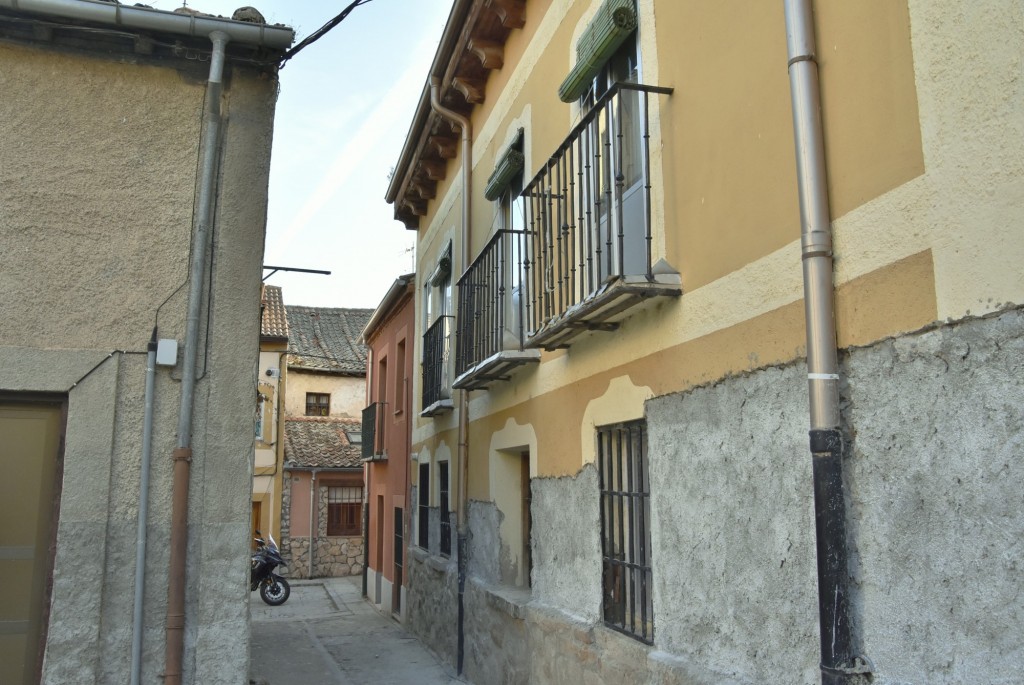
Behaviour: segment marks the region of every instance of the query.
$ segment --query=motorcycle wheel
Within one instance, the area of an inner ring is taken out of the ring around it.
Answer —
[[[268,581],[263,582],[260,586],[260,595],[262,600],[267,604],[273,606],[279,606],[286,602],[290,595],[290,587],[288,583],[285,579],[278,576],[274,576]]]

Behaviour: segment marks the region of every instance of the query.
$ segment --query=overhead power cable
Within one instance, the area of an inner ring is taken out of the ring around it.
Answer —
[[[357,7],[367,4],[373,0],[355,0],[340,13],[286,52],[279,62],[279,67],[283,68],[286,62],[303,49],[316,41],[339,24]]]

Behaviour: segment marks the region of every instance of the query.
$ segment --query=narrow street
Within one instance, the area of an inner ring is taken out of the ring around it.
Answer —
[[[271,607],[262,602],[257,593],[251,595],[251,646],[250,681],[262,685],[363,685],[371,683],[385,685],[439,685],[468,682],[455,676],[454,671],[443,664],[396,621],[382,615],[360,596],[361,578],[353,577],[292,581],[290,598],[283,606]]]

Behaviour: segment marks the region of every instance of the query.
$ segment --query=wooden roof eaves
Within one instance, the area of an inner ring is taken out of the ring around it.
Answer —
[[[488,72],[503,65],[503,56],[498,52],[513,29],[523,27],[526,0],[455,0],[408,133],[386,196],[387,203],[395,204],[394,217],[412,230],[419,229],[419,216],[426,213],[425,198],[418,192],[419,200],[408,198],[433,133],[442,121],[431,109],[429,77],[441,77],[440,99],[444,106],[467,116],[472,112],[475,102],[483,101],[483,90]],[[500,21],[500,45],[489,37],[474,33],[485,10],[494,13]],[[425,159],[433,163],[431,169],[420,175],[432,181],[442,180],[447,174],[447,160],[438,154]],[[471,81],[459,67],[468,54],[479,61],[481,76]],[[436,172],[441,169],[440,179]],[[475,40],[480,42],[474,47]]]

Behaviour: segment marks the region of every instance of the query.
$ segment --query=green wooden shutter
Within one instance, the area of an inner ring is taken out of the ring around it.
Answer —
[[[566,103],[573,102],[586,93],[590,83],[602,67],[631,33],[636,29],[637,19],[632,0],[605,0],[593,19],[581,36],[577,44],[577,62],[559,88],[559,98]]]

